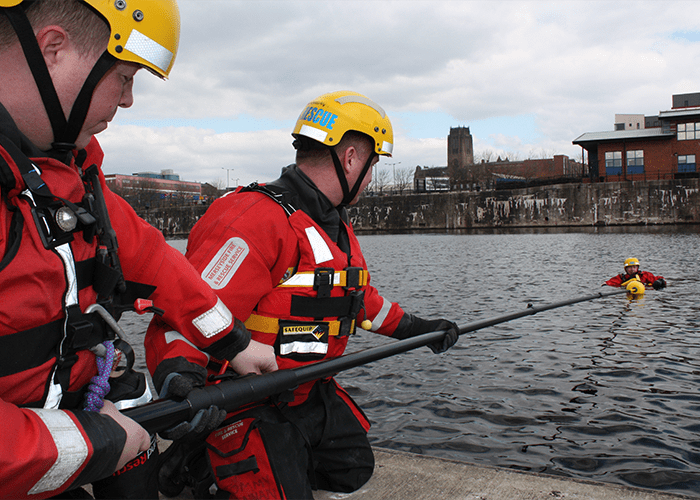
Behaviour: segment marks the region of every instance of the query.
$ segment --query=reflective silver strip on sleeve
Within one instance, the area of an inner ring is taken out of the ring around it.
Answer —
[[[306,234],[313,251],[316,265],[334,259],[331,251],[315,227],[312,226],[305,229]]]
[[[30,409],[39,416],[50,432],[58,452],[57,459],[46,473],[29,491],[29,495],[55,490],[65,484],[78,470],[88,457],[88,446],[79,429],[72,419],[64,411],[36,409]]]
[[[383,303],[382,307],[379,312],[375,317],[376,318],[371,319],[372,324],[371,331],[377,331],[381,327],[383,323],[386,319],[389,313],[392,306],[391,302],[384,298],[383,299]]]
[[[288,342],[280,345],[280,355],[287,355],[292,353],[309,354],[326,354],[328,349],[328,344],[320,342]]]
[[[205,338],[210,338],[229,328],[233,320],[233,315],[219,298],[216,304],[213,308],[196,318],[192,321],[193,325],[200,331]]]

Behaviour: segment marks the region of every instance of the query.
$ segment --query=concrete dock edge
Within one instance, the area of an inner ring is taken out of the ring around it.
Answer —
[[[373,476],[362,488],[352,493],[340,493],[317,491],[314,495],[314,500],[436,500],[551,500],[555,499],[576,500],[673,500],[699,498],[673,494],[619,485],[525,472],[502,468],[477,465],[445,459],[379,448],[375,448],[375,468]]]

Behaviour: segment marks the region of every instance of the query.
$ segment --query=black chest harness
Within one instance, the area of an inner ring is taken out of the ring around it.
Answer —
[[[346,294],[342,296],[332,297],[331,292],[334,286],[335,269],[328,267],[318,267],[314,269],[313,288],[317,295],[313,297],[298,295],[292,295],[290,313],[293,316],[314,318],[315,321],[320,321],[324,318],[331,317],[337,317],[339,326],[335,335],[342,336],[347,336],[355,333],[355,320],[360,312],[364,309],[364,291],[360,289],[366,281],[366,272],[360,267],[350,267],[344,269]],[[254,183],[241,189],[241,192],[251,191],[265,194],[281,206],[288,218],[298,210],[294,205],[292,194],[280,187],[273,184],[264,186]],[[345,243],[347,257],[350,262],[349,243]],[[347,240],[347,233],[343,233]]]
[[[116,234],[110,224],[96,164],[85,169],[82,177],[86,192],[81,202],[77,204],[53,195],[42,179],[40,170],[31,161],[9,138],[0,134],[0,146],[9,153],[23,178],[26,188],[21,194],[30,205],[34,223],[46,250],[60,254],[65,266],[70,266],[75,280],[76,292],[92,286],[97,294],[97,305],[88,308],[91,312],[82,313],[79,302],[64,303],[65,318],[27,330],[0,337],[0,377],[9,376],[41,365],[56,357],[55,383],[59,384],[62,392],[60,407],[69,408],[76,406],[81,396],[72,397],[68,390],[70,379],[70,370],[77,360],[77,352],[97,346],[106,340],[115,340],[115,346],[127,356],[127,369],[134,363],[133,349],[122,339],[116,339],[115,322],[125,310],[134,310],[135,299],[149,297],[156,287],[132,282],[125,282],[117,253],[118,248]],[[22,213],[8,198],[9,191],[15,188],[15,178],[9,165],[0,155],[0,186],[3,198],[12,215],[5,253],[0,260],[0,274],[17,255],[21,242],[25,221]],[[69,245],[80,231],[87,244],[99,238],[95,257],[81,261],[73,261]],[[48,393],[43,399],[27,406],[45,406]],[[85,151],[80,152],[77,163],[85,160]],[[33,311],[22,311],[29,315]]]

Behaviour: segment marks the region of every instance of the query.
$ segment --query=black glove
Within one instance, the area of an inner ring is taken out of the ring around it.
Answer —
[[[445,336],[441,341],[431,344],[427,346],[436,354],[445,352],[457,342],[459,335],[459,328],[455,323],[445,319],[426,320],[410,314],[404,314],[396,330],[391,337],[401,339],[409,338],[426,333],[443,330],[447,331]]]
[[[206,379],[206,369],[198,365],[184,361],[180,357],[177,361],[183,373],[173,371],[163,377],[163,365],[159,366],[154,375],[154,381],[156,387],[161,386],[159,393],[161,398],[178,397],[186,397],[194,388],[203,386]],[[199,410],[191,421],[184,422],[158,433],[164,438],[170,440],[177,440],[186,437],[194,437],[200,434],[205,436],[218,427],[226,419],[226,411],[213,405],[208,408]]]
[[[660,278],[655,281],[654,281],[652,285],[655,290],[659,290],[666,287],[666,283],[664,279],[662,278]]]

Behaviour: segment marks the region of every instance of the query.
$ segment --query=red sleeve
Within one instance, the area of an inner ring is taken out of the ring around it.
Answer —
[[[110,418],[93,412],[34,409],[21,409],[14,405],[0,401],[0,415],[4,428],[0,436],[0,495],[4,498],[25,498],[40,499],[54,496],[70,487],[85,484],[108,476],[114,471],[126,438],[123,429]]]
[[[365,306],[367,317],[372,323],[371,331],[385,335],[392,336],[404,314],[404,312],[397,302],[391,302],[380,295],[378,291],[372,286],[368,286],[365,295]],[[361,311],[359,319],[359,323],[363,320]]]
[[[609,286],[618,287],[620,287],[622,283],[622,277],[619,275],[617,275],[612,278],[606,281],[605,284]]]
[[[265,195],[260,193],[243,193],[217,199],[192,229],[188,242],[187,258],[204,282],[213,288],[220,299],[236,318],[245,321],[263,296],[270,292],[281,279],[289,266],[298,261],[296,238],[282,209]],[[149,328],[146,339],[149,370],[153,371],[165,359],[181,357],[201,365],[206,365],[206,358],[191,345],[160,322],[154,321]]]
[[[187,258],[201,276],[216,292],[237,318],[245,321],[263,296],[269,293],[280,281],[289,267],[298,263],[298,251],[295,235],[282,208],[262,193],[248,192],[224,197],[213,203],[191,232],[188,243]],[[229,254],[229,265],[219,266]]]
[[[250,337],[239,330],[232,330],[233,316],[218,298],[215,292],[205,283],[183,255],[166,242],[161,232],[140,218],[126,202],[107,188],[101,175],[101,180],[112,226],[117,234],[120,262],[126,280],[155,286],[156,290],[150,297],[156,307],[164,310],[163,320],[174,330],[178,331],[197,347],[229,359],[246,348]]]
[[[645,271],[644,271],[640,273],[640,277],[642,281],[645,285],[649,284],[653,284],[656,280],[664,278],[661,276],[656,276],[649,272]]]
[[[366,318],[372,322],[371,331],[387,336],[391,336],[395,331],[398,326],[401,319],[404,315],[404,312],[397,302],[392,302],[380,295],[377,289],[371,285],[371,273],[368,278],[368,285],[364,296],[365,311],[360,311],[357,321],[357,325],[360,326],[361,322],[365,319],[364,315],[366,312]],[[362,260],[365,267],[368,267],[363,255]]]

